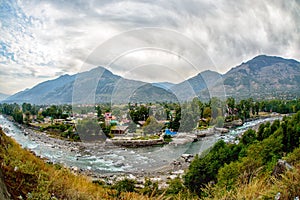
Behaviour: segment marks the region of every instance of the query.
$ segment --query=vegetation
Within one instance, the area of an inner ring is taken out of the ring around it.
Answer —
[[[126,179],[118,182],[110,188],[99,185],[94,183],[85,176],[74,174],[67,169],[57,164],[53,165],[47,163],[43,160],[35,156],[30,152],[21,148],[17,143],[8,137],[0,129],[0,154],[1,170],[4,176],[4,181],[10,194],[11,194],[13,199],[85,199],[89,200],[96,199],[145,199],[153,199],[150,193],[159,188],[155,183],[150,182],[146,182],[146,187],[139,194],[134,185],[134,181]],[[163,199],[162,195],[154,198],[157,199]]]
[[[163,124],[157,122],[157,120],[152,116],[148,117],[148,118],[143,126],[143,129],[145,134],[156,134],[160,132],[161,132],[161,131],[164,126]]]
[[[215,199],[242,199],[273,198],[279,191],[284,199],[290,199],[300,195],[300,183],[294,180],[299,180],[300,161],[299,157],[300,121],[300,111],[291,118],[285,117],[283,121],[275,120],[272,124],[268,123],[260,126],[257,132],[251,129],[245,132],[240,140],[240,144],[226,144],[222,141],[217,142],[211,150],[202,157],[196,157],[189,167],[189,169],[184,177],[184,185],[190,190],[202,198]],[[294,169],[279,175],[273,173],[278,159],[283,157],[284,155],[288,155],[285,159],[294,165]]]
[[[150,135],[148,136],[142,136],[138,137],[134,137],[130,140],[146,140],[157,139],[161,138],[157,135]]]
[[[129,115],[133,118],[133,122],[146,121],[143,129],[147,134],[155,133],[165,128],[176,131],[181,130],[190,130],[207,127],[212,124],[221,127],[226,123],[239,119],[245,121],[256,116],[261,112],[296,113],[291,117],[284,117],[282,121],[276,120],[271,123],[261,124],[257,131],[249,129],[241,137],[238,144],[227,144],[222,141],[217,142],[211,149],[201,155],[195,157],[182,179],[177,178],[168,182],[169,186],[166,190],[159,190],[157,184],[147,179],[143,189],[137,189],[134,181],[127,179],[118,182],[111,187],[91,183],[87,178],[80,175],[75,175],[68,170],[58,165],[51,165],[37,158],[29,152],[20,148],[16,143],[4,135],[1,130],[0,137],[0,156],[1,168],[9,191],[16,200],[20,195],[24,199],[50,199],[54,197],[60,199],[191,199],[272,199],[280,192],[280,199],[292,199],[300,195],[300,111],[300,100],[273,100],[255,101],[251,99],[242,100],[238,102],[233,98],[229,98],[225,101],[214,98],[205,103],[196,98],[191,102],[186,102],[180,105],[175,103],[163,103],[159,105],[164,109],[159,114],[151,113],[150,105],[129,105]],[[32,115],[37,115],[37,121],[44,117],[63,118],[70,114],[69,106],[52,106],[44,107],[43,112],[39,111],[40,107],[28,104],[0,104],[0,112],[13,118],[16,122],[28,124],[32,122]],[[98,105],[95,109],[97,113],[97,119],[82,120],[76,127],[81,137],[85,140],[94,140],[109,137],[110,125],[104,124],[103,111],[109,111],[109,108]],[[52,132],[56,131],[63,137],[77,137],[71,125],[52,123],[40,129]],[[292,169],[286,169],[278,174],[274,172],[277,165],[277,161],[282,158],[292,165]],[[164,120],[163,114],[170,123],[163,125],[156,119]],[[158,136],[147,135],[136,139],[158,138]],[[132,123],[131,130],[136,130],[136,126]],[[170,136],[165,136],[166,140],[171,140]]]

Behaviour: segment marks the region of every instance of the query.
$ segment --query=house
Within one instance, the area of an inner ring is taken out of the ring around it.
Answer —
[[[144,125],[146,121],[138,121],[138,123],[137,121],[138,125],[143,126]]]
[[[117,126],[112,126],[111,129],[111,134],[125,134],[128,128],[128,126],[124,126],[116,125]]]
[[[52,118],[50,117],[45,117],[44,119],[44,123],[46,123],[47,124],[52,122]]]
[[[104,115],[105,119],[112,119],[112,113],[110,112],[106,112]]]
[[[112,124],[111,121],[116,121],[116,117],[111,114],[113,113],[109,112],[107,112],[104,114],[105,120],[105,125],[108,126]]]

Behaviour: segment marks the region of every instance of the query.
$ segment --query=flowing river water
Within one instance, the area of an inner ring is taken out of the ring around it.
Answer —
[[[31,130],[25,129],[16,125],[1,115],[0,116],[0,125],[6,134],[16,140],[22,147],[30,150],[39,156],[45,158],[54,163],[59,163],[69,167],[75,167],[79,169],[91,171],[95,173],[114,173],[123,172],[127,173],[143,172],[143,171],[147,172],[167,166],[175,160],[181,157],[182,154],[199,154],[209,148],[217,141],[221,139],[227,142],[235,140],[236,136],[240,134],[246,130],[266,121],[272,121],[279,118],[271,118],[261,119],[245,123],[242,126],[232,130],[227,134],[221,136],[217,134],[196,142],[189,142],[185,144],[170,144],[162,146],[137,148],[106,147],[104,143],[79,143],[64,141],[48,137],[43,133],[35,133]]]

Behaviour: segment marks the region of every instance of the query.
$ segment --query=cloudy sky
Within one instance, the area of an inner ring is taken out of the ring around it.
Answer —
[[[122,1],[100,0],[96,1],[72,0],[47,0],[43,1],[35,0],[0,0],[0,93],[11,94],[29,88],[40,82],[58,77],[64,74],[72,74],[87,70],[99,65],[104,66],[116,74],[131,78],[153,82],[158,81],[164,81],[179,82],[204,70],[208,69],[224,73],[231,68],[260,54],[275,55],[300,60],[300,0],[269,0],[261,1],[245,0],[241,1],[227,0],[177,0],[169,1],[154,0],[150,1],[134,0]]]

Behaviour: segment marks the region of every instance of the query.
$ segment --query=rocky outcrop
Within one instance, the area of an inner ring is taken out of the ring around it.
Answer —
[[[290,170],[294,168],[288,163],[287,162],[287,161],[280,159],[279,159],[276,165],[273,170],[272,175],[277,178],[281,178],[281,174],[283,174],[286,170]]]
[[[225,128],[230,128],[228,129],[233,128],[240,126],[244,125],[243,124],[243,121],[240,119],[236,120],[234,120],[230,122],[225,122],[224,125]]]

